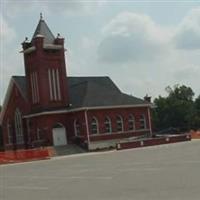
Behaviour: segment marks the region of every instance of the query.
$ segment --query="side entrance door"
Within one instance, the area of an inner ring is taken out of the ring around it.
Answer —
[[[60,146],[67,145],[67,141],[65,128],[63,127],[59,127],[57,128],[53,128],[53,142],[54,146]]]

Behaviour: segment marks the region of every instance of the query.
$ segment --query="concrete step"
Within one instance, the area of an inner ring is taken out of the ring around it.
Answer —
[[[61,146],[56,146],[54,147],[56,156],[67,155],[82,153],[84,153],[88,151],[75,144],[67,144],[69,145]]]

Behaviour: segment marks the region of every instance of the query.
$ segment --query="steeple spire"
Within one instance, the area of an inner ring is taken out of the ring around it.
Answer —
[[[42,11],[40,14],[40,20],[43,20]]]
[[[44,38],[44,44],[53,44],[55,39],[54,35],[53,34],[44,20],[43,17],[42,13],[40,13],[40,19],[35,31],[33,35],[32,40],[33,42],[33,39],[39,35],[41,36],[41,34]]]

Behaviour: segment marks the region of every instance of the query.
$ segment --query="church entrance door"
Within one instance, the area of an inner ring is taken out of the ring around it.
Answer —
[[[59,124],[59,126],[56,126],[55,129],[54,127],[52,131],[53,133],[53,142],[54,146],[60,146],[67,145],[67,140],[65,127]]]

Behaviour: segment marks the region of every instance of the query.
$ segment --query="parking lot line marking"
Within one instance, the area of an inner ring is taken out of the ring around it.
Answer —
[[[139,171],[143,172],[144,171],[148,171],[152,172],[153,171],[158,171],[162,169],[160,168],[129,168],[125,169],[119,169],[118,171],[126,172],[127,171],[136,171],[141,172]]]
[[[55,176],[48,176],[44,177],[40,176],[0,176],[0,178],[7,178],[14,179],[18,178],[25,179],[33,179],[48,180],[53,179],[57,180],[70,179],[88,179],[92,180],[92,179],[96,180],[100,179],[99,180],[103,179],[101,180],[110,180],[113,178],[110,176],[89,176],[91,177],[87,176],[61,176],[63,177]]]
[[[18,190],[48,190],[48,187],[43,187],[29,186],[0,186],[1,189]]]

